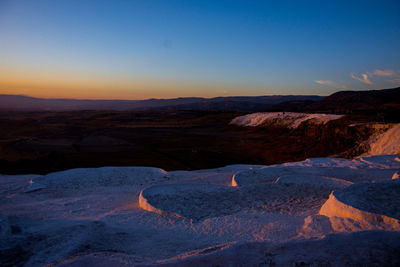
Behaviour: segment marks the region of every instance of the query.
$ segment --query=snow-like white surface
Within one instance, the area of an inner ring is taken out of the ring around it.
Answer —
[[[398,157],[394,156],[374,156],[366,158],[364,157],[351,160],[332,158],[314,158],[299,162],[289,163],[267,166],[260,168],[249,170],[238,171],[232,178],[232,185],[236,186],[265,183],[272,183],[277,181],[281,176],[291,176],[293,180],[297,176],[306,176],[310,177],[309,182],[311,182],[311,177],[314,177],[313,181],[318,181],[317,177],[324,177],[331,180],[333,179],[343,184],[347,182],[371,182],[391,179],[396,171],[399,169],[399,164]],[[300,180],[305,182],[308,180],[302,179]]]
[[[398,241],[400,240],[400,233],[371,231],[369,232],[360,232],[349,234],[343,234],[331,235],[319,240],[310,240],[294,241],[281,244],[275,244],[266,242],[262,243],[250,243],[230,245],[223,247],[212,247],[186,254],[164,261],[157,262],[156,266],[238,266],[343,266],[399,266],[400,262]],[[154,266],[156,265],[137,265],[140,266]]]
[[[259,112],[237,117],[232,120],[231,123],[232,124],[240,126],[249,126],[253,127],[257,126],[274,124],[276,125],[294,129],[298,127],[305,122],[315,124],[324,124],[332,120],[340,119],[344,115],[324,114],[311,114],[305,113],[283,112]]]
[[[318,187],[322,188],[325,187],[332,189],[337,189],[344,188],[354,183],[345,180],[315,175],[317,176],[309,175],[283,175],[278,178],[274,183],[290,185],[293,184],[304,184],[309,186]]]
[[[238,190],[228,186],[208,184],[171,184],[167,185],[160,185],[151,187],[144,190],[140,193],[139,200],[139,207],[144,208],[142,209],[162,214],[169,214],[185,218],[196,221],[208,217],[213,217],[235,213],[240,211],[240,206],[238,206],[240,198],[237,192]]]
[[[361,156],[382,155],[396,155],[400,154],[400,124],[394,124],[391,128],[384,132],[376,136],[372,136],[367,140],[366,144],[368,147],[368,151]]]
[[[330,217],[339,217],[349,219],[347,222],[347,228],[352,228],[352,224],[362,225],[364,229],[377,229],[381,228],[400,231],[400,182],[395,180],[373,183],[365,183],[355,184],[344,189],[332,192],[327,202],[321,207],[320,214]],[[334,219],[331,226],[336,230],[343,228],[343,221],[337,225]]]
[[[326,187],[316,192],[314,187],[312,187],[307,184],[267,184],[243,187],[233,187],[210,184],[170,184],[166,185],[159,185],[147,188],[140,193],[139,200],[139,206],[143,209],[161,214],[172,214],[176,216],[186,218],[197,223],[200,220],[234,214],[243,211],[248,211],[253,210],[265,212],[295,215],[299,215],[312,214],[316,212],[329,194],[330,190],[326,190]]]
[[[400,160],[398,156],[374,156],[351,160],[328,158],[321,158],[270,166],[244,165],[234,165],[210,170],[166,172],[160,169],[140,167],[111,167],[91,169],[76,169],[44,175],[0,176],[0,260],[2,265],[42,266],[47,264],[65,266],[126,266],[139,265],[193,266],[206,265],[256,266],[276,264],[276,266],[321,265],[342,266],[347,264],[362,265],[373,263],[378,266],[395,265],[400,261],[399,231],[384,220],[376,219],[378,215],[398,219],[395,201],[399,199],[396,186],[384,187],[389,183],[399,183],[397,179],[391,180],[400,169]],[[376,217],[365,217],[362,223],[340,213],[321,215],[320,210],[329,200],[333,189],[335,197],[348,208],[369,212]],[[237,186],[231,186],[237,180]]]
[[[92,188],[103,187],[130,186],[137,186],[146,185],[159,182],[169,178],[166,177],[167,172],[161,169],[146,167],[103,167],[99,168],[91,168],[73,169],[49,174],[45,176],[34,179],[34,182],[45,186],[49,188],[58,189],[60,188],[66,190],[83,190],[81,189],[91,190]]]

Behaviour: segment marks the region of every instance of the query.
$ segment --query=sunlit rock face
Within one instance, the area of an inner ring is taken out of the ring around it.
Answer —
[[[254,113],[234,118],[230,123],[240,126],[256,127],[257,126],[281,126],[289,128],[294,129],[298,127],[303,123],[312,124],[325,124],[330,121],[339,119],[343,117],[343,115],[325,114],[311,114],[305,113],[283,112],[267,112],[261,113]]]
[[[378,135],[371,136],[365,143],[367,150],[362,156],[381,155],[395,155],[400,154],[400,124],[392,124],[388,130]]]
[[[60,266],[94,265],[133,266],[163,265],[167,266],[192,265],[263,265],[289,266],[304,265],[317,266],[321,265],[342,266],[347,264],[366,265],[373,261],[377,266],[394,265],[400,264],[399,223],[399,181],[397,177],[400,169],[400,156],[372,156],[350,160],[334,158],[313,158],[302,161],[269,166],[251,165],[233,165],[221,168],[193,171],[177,171],[167,172],[157,168],[141,167],[109,167],[89,169],[76,169],[44,175],[0,175],[0,260],[3,265],[41,266],[45,265]]]
[[[241,127],[256,128],[265,131],[266,136],[271,133],[271,129],[278,129],[295,134],[301,138],[302,145],[307,148],[305,155],[325,155],[348,158],[355,158],[361,156],[386,155],[396,155],[400,154],[400,123],[377,123],[373,122],[363,123],[354,123],[348,120],[349,118],[343,115],[327,114],[283,112],[259,112],[237,117],[231,120],[230,124]]]
[[[329,198],[321,208],[320,214],[332,218],[332,227],[338,231],[345,228],[344,225],[348,228],[355,230],[360,228],[365,229],[371,229],[400,230],[400,184],[398,180],[387,181],[375,183],[364,183],[356,184],[342,190],[332,192]],[[344,218],[344,220],[337,219]]]

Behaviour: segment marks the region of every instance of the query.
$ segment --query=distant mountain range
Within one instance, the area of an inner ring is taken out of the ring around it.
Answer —
[[[356,113],[365,112],[369,113],[378,112],[389,112],[400,111],[400,86],[399,88],[376,90],[354,91],[340,91],[316,101],[308,100],[298,100],[298,99],[286,102],[279,103],[268,108],[267,111],[281,111],[304,112],[312,112],[346,114],[356,112]]]
[[[121,111],[126,110],[153,109],[167,109],[190,110],[228,110],[251,111],[261,111],[279,103],[291,101],[317,101],[323,98],[320,96],[305,96],[299,95],[277,96],[249,96],[227,97],[205,98],[187,97],[189,98],[159,99],[137,100],[87,100],[65,99],[55,99],[37,98],[21,95],[0,95],[0,109],[5,110],[47,111],[93,110],[117,110]]]
[[[396,88],[379,90],[357,91],[339,91],[319,101],[313,102],[306,106],[307,111],[316,111],[340,113],[347,113],[350,111],[365,110],[363,111],[374,110],[400,110],[400,87]]]
[[[22,95],[0,95],[0,110],[52,111],[95,110],[115,110],[119,111],[132,110],[161,109],[190,110],[244,111],[287,111],[310,112],[335,113],[350,113],[354,111],[395,110],[400,110],[400,87],[396,88],[379,90],[359,91],[340,91],[326,97],[311,95],[289,95],[259,96],[240,96],[207,98],[191,97],[167,99],[125,100],[89,100],[36,98]]]

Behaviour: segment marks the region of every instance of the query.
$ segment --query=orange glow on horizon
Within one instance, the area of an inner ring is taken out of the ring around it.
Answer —
[[[219,83],[213,83],[185,81],[175,81],[166,79],[152,78],[117,77],[109,75],[94,73],[71,71],[45,73],[31,70],[3,68],[0,65],[0,94],[26,95],[34,97],[47,98],[99,99],[122,99],[129,100],[155,98],[195,97],[210,97],[234,95],[238,95],[244,90],[235,85],[230,85]]]

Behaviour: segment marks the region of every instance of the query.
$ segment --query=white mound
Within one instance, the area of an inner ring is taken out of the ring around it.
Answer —
[[[266,183],[277,183],[280,177],[298,177],[298,181],[301,181],[303,179],[307,179],[306,177],[325,177],[332,172],[327,169],[323,168],[311,168],[303,166],[289,166],[280,164],[278,165],[272,165],[264,168],[253,170],[246,170],[238,172],[232,177],[232,186],[242,186],[251,184]],[[305,183],[307,181],[302,181]]]
[[[77,169],[54,173],[43,176],[33,175],[14,176],[0,174],[0,265],[9,266],[132,266],[165,264],[171,266],[225,265],[262,266],[339,266],[354,265],[399,266],[399,231],[396,227],[399,216],[399,179],[391,179],[397,177],[400,169],[400,156],[387,155],[360,158],[353,160],[330,158],[321,158],[270,166],[235,165],[209,170],[167,172],[156,168],[134,167],[111,167],[91,169]],[[331,213],[319,214],[322,206],[329,207]],[[231,187],[234,180],[239,186]],[[357,213],[364,217],[358,221]],[[365,230],[384,230],[378,232]]]
[[[171,184],[169,185],[161,185],[155,186],[145,189],[140,193],[139,200],[139,207],[145,210],[162,214],[171,214],[180,217],[188,218],[196,221],[208,217],[213,217],[231,214],[239,211],[240,210],[238,190],[227,186],[207,184]]]
[[[263,113],[254,113],[234,118],[231,122],[231,124],[242,126],[250,126],[252,127],[264,125],[268,125],[272,124],[289,128],[294,129],[298,127],[305,122],[315,124],[324,124],[332,120],[340,119],[344,115],[322,114],[309,114],[305,113],[283,112],[267,112]]]
[[[18,192],[25,191],[29,191],[34,190],[38,188],[43,188],[44,186],[38,184],[33,182],[32,180],[42,176],[38,175],[1,175],[0,173],[0,199],[4,199],[13,194]]]
[[[265,168],[258,170],[247,170],[239,171],[232,176],[232,186],[237,187],[235,186],[240,186],[249,184],[260,183],[271,183],[275,182],[277,178],[285,172],[287,170],[285,170],[278,168],[271,168],[266,171],[265,172]]]
[[[328,177],[316,175],[286,175],[279,177],[275,182],[275,183],[280,184],[304,184],[316,187],[324,187],[332,189],[339,189],[344,188],[353,184],[352,182],[346,181],[345,180]]]
[[[137,186],[146,185],[159,182],[167,179],[166,174],[168,173],[163,170],[156,168],[144,167],[103,167],[99,168],[88,168],[74,169],[53,173],[34,179],[33,182],[42,185],[44,185],[48,188],[55,188],[67,190],[67,189],[74,190],[85,188],[88,190],[98,187],[132,186]]]
[[[11,233],[11,230],[9,224],[8,217],[0,213],[0,247],[2,247],[6,246],[6,242],[8,238]]]
[[[129,267],[136,266],[135,261],[135,257],[126,254],[120,253],[110,253],[104,252],[100,253],[98,252],[96,253],[92,253],[85,255],[76,256],[60,262],[55,266],[60,267],[84,267],[88,266],[109,267],[109,266],[116,267]]]
[[[312,215],[310,216],[309,216],[304,219],[304,223],[301,230],[300,229],[299,235],[302,236],[307,239],[308,238],[320,238],[321,236],[325,236],[325,235],[334,233],[329,217],[322,215]]]
[[[305,214],[313,211],[317,211],[322,204],[327,199],[331,189],[316,191],[314,187],[304,184],[291,185],[269,184],[241,187],[233,187],[209,184],[169,184],[167,185],[158,185],[147,188],[142,191],[139,196],[139,205],[142,209],[160,214],[167,214],[185,218],[192,220],[196,222],[202,219],[227,215],[247,210],[254,209],[265,212],[273,212],[283,214]]]
[[[362,228],[367,229],[379,229],[400,230],[400,184],[397,180],[374,183],[365,183],[355,184],[342,190],[334,191],[330,196],[327,202],[321,207],[320,214],[330,217],[340,217],[350,219],[362,225]],[[332,222],[332,227],[337,229],[341,227],[335,224],[334,219]]]
[[[330,235],[320,240],[311,240],[290,242],[278,244],[264,243],[251,243],[212,247],[181,255],[165,261],[160,261],[155,265],[164,267],[171,266],[400,266],[400,254],[398,253],[400,249],[400,233],[396,232],[392,233],[388,232],[371,231],[346,234]],[[153,265],[137,265],[140,266],[155,266]]]
[[[361,156],[382,155],[395,155],[400,154],[400,124],[396,124],[391,128],[382,134],[375,136],[371,136],[367,143],[369,147],[368,151]]]
[[[394,174],[400,167],[400,162],[396,160],[396,156],[382,156],[378,157],[361,158],[353,160],[330,158],[322,158],[308,159],[304,161],[267,166],[263,168],[239,171],[232,177],[232,186],[241,186],[260,183],[274,183],[278,178],[283,176],[312,177],[320,176],[321,177],[329,177],[330,179],[343,180],[342,184],[348,184],[348,182],[368,182],[386,180],[391,180]]]

